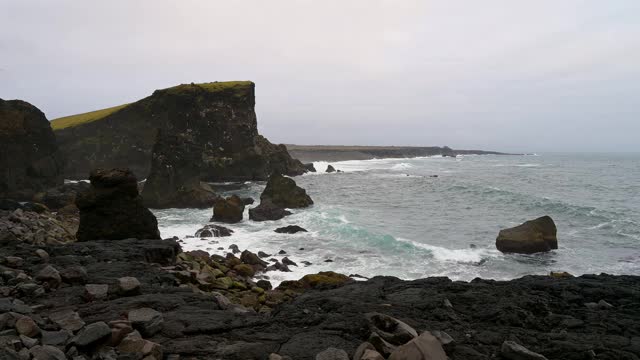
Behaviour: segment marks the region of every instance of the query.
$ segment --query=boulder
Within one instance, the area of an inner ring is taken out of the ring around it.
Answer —
[[[245,264],[251,265],[255,265],[263,267],[267,267],[268,263],[260,259],[260,257],[254,253],[248,250],[246,250],[241,253],[240,261]]]
[[[118,352],[125,354],[135,354],[136,358],[154,359],[158,360],[163,359],[163,353],[162,348],[159,344],[143,339],[140,335],[135,332],[129,334],[122,340],[118,346]]]
[[[213,209],[213,216],[210,221],[216,221],[228,223],[236,223],[242,221],[245,205],[242,199],[236,195],[229,196],[225,199],[220,197],[215,202]]]
[[[557,229],[553,220],[548,216],[544,216],[534,220],[528,221],[516,227],[501,230],[496,240],[496,246],[499,251],[506,253],[517,253],[528,254],[542,252],[547,252],[558,248],[557,237]]]
[[[254,221],[261,221],[278,220],[284,218],[292,213],[279,206],[275,205],[272,201],[267,199],[268,200],[262,200],[260,204],[256,207],[249,210],[249,218]]]
[[[108,325],[104,322],[97,322],[88,325],[81,330],[70,342],[79,347],[89,347],[96,348],[99,343],[106,342],[111,336],[111,330]]]
[[[18,319],[15,323],[15,327],[18,334],[23,335],[29,337],[34,337],[40,334],[40,329],[33,319],[27,316],[23,316]]]
[[[37,345],[29,350],[29,354],[33,357],[33,360],[66,360],[67,358],[64,352],[54,346],[49,345],[45,345],[41,346]]]
[[[85,289],[84,296],[87,301],[93,301],[103,299],[108,296],[108,292],[109,286],[106,284],[86,284]]]
[[[140,294],[141,282],[135,277],[127,276],[129,277],[123,277],[118,279],[118,292],[122,295],[128,296]]]
[[[63,282],[70,284],[84,284],[87,282],[88,276],[87,272],[85,268],[81,266],[71,266],[60,271],[60,275]]]
[[[268,199],[277,206],[284,208],[302,208],[307,207],[313,204],[312,200],[303,188],[297,186],[294,180],[277,173],[273,173],[270,177],[264,190],[261,196],[261,202]]]
[[[128,313],[128,319],[131,323],[134,329],[138,330],[143,336],[150,337],[162,329],[163,323],[163,317],[162,313],[150,308],[142,308],[138,309],[132,310]]]
[[[159,130],[152,152],[151,168],[142,192],[145,205],[152,208],[207,208],[213,205],[218,197],[207,185],[201,182],[203,144],[196,140],[193,133],[188,131],[183,133],[167,132]]]
[[[143,205],[142,200],[138,193],[137,182],[132,172],[127,169],[97,169],[90,173],[91,190],[80,194],[75,201],[80,211],[80,222],[77,235],[78,241],[87,241],[96,239],[117,240],[130,238],[143,239],[160,239],[160,234],[158,229],[156,217]]]
[[[316,172],[316,170],[313,163],[306,163],[304,164],[303,164],[305,168],[308,172]]]
[[[38,108],[26,102],[18,100],[7,100],[0,99],[0,198],[12,198],[18,200],[31,200],[34,194],[48,188],[63,184],[63,157],[58,148],[56,138],[46,117]]]
[[[322,289],[335,288],[354,281],[354,280],[345,275],[329,271],[325,272],[320,272],[316,274],[308,274],[299,280],[293,281],[283,281],[277,289],[282,290],[286,290],[288,289],[293,290]]]
[[[140,178],[148,178],[154,161],[152,155],[158,129],[165,133],[176,134],[191,133],[195,144],[202,144],[200,153],[191,159],[201,167],[201,180],[206,181],[264,180],[275,170],[292,176],[304,173],[305,169],[301,162],[292,158],[284,145],[276,145],[259,135],[255,110],[255,83],[248,81],[232,81],[197,84],[185,84],[155,91],[152,95],[136,102],[98,112],[94,115],[86,114],[53,120],[52,125],[58,139],[59,147],[66,157],[65,179],[82,179],[93,168],[128,167]]]
[[[394,345],[401,345],[406,343],[418,336],[417,331],[407,324],[399,320],[387,315],[375,312],[373,313],[367,313],[364,317],[368,320],[371,331],[377,333],[386,341]]]
[[[350,360],[348,355],[344,350],[331,347],[317,354],[315,358],[317,360]]]
[[[77,312],[70,310],[63,310],[49,314],[50,320],[57,325],[62,329],[72,331],[76,331],[82,328],[86,324],[80,317]]]
[[[62,280],[60,273],[51,265],[47,265],[36,274],[35,278],[36,280],[44,283],[48,283],[50,288],[57,288],[60,284]]]
[[[328,165],[326,171],[324,172],[328,173],[332,173],[337,171],[335,169],[332,165]]]
[[[400,346],[392,352],[388,359],[391,360],[448,360],[447,356],[439,340],[428,332],[424,332],[418,337],[404,345]]]
[[[196,231],[195,237],[205,238],[212,237],[223,237],[232,236],[233,230],[227,228],[222,226],[216,225],[207,225],[202,228]]]
[[[296,234],[294,233],[301,232],[307,232],[307,230],[297,225],[289,225],[289,226],[277,228],[275,231],[277,233]]]

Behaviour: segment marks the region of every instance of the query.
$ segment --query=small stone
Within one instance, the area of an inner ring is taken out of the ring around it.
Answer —
[[[34,320],[27,316],[23,316],[16,321],[15,326],[16,330],[20,335],[24,335],[29,337],[33,337],[37,336],[40,332],[40,330]]]
[[[67,358],[65,354],[59,349],[53,346],[47,345],[41,346],[35,346],[31,348],[30,353],[33,357],[33,360],[66,360]]]
[[[142,335],[146,337],[150,337],[162,329],[163,322],[163,318],[162,313],[150,308],[141,308],[139,309],[131,310],[128,314],[128,318],[131,322],[134,329],[138,330]]]
[[[56,324],[62,329],[72,331],[76,331],[82,328],[86,323],[79,317],[78,313],[71,310],[64,310],[59,312],[51,313],[49,316],[50,320]]]
[[[88,276],[87,272],[85,268],[81,266],[74,266],[67,268],[59,272],[63,282],[70,284],[84,284],[87,282]]]
[[[48,283],[50,288],[57,288],[60,284],[62,280],[59,272],[51,265],[47,265],[41,270],[36,274],[35,279],[38,281]]]
[[[505,358],[511,360],[548,360],[545,356],[531,351],[523,346],[516,343],[512,341],[504,341],[501,347],[501,355]]]
[[[331,347],[321,352],[316,355],[315,360],[349,360],[349,356],[348,355],[344,350]]]
[[[282,263],[289,266],[298,266],[295,262],[291,260],[287,257],[285,257],[282,259]]]
[[[445,352],[437,338],[436,338],[428,332],[424,332],[420,336],[401,346],[394,350],[388,359],[393,360],[446,360],[448,359]]]
[[[229,246],[229,249],[232,250],[233,254],[239,253],[241,252],[236,244],[233,244]]]
[[[108,294],[108,284],[86,284],[85,287],[85,298],[89,301],[93,301],[106,298]]]
[[[25,347],[30,349],[38,343],[38,340],[24,335],[19,335],[20,339]]]
[[[600,309],[609,309],[614,307],[613,305],[609,303],[604,300],[600,300],[597,304]]]
[[[9,267],[14,268],[18,268],[23,266],[24,265],[24,261],[21,257],[11,256],[7,256],[5,259],[6,265]]]
[[[71,342],[77,346],[84,347],[93,346],[111,336],[111,330],[107,324],[103,322],[97,322],[88,325],[78,333],[78,335]]]
[[[262,258],[266,258],[271,256],[271,255],[266,253],[262,251],[259,251],[258,254],[259,257]]]
[[[159,344],[143,339],[139,334],[135,333],[131,333],[126,336],[118,346],[119,353],[131,353],[138,354],[140,358],[151,359],[155,359],[159,360],[163,358],[163,353],[162,348]]]
[[[134,277],[123,277],[118,279],[118,287],[121,295],[134,295],[140,293],[140,289],[141,285],[138,279]]]
[[[35,253],[42,261],[47,262],[48,262],[50,257],[48,253],[45,250],[41,249],[37,249],[35,252]]]
[[[358,360],[385,360],[385,359],[381,354],[374,350],[368,349],[366,349],[363,354]]]
[[[228,309],[230,307],[232,303],[231,302],[228,298],[221,294],[216,292],[214,292],[213,295],[221,309],[224,310]]]
[[[453,307],[453,306],[449,299],[445,298],[443,302],[443,305],[448,308],[452,309]]]
[[[66,330],[53,331],[49,331],[41,330],[41,341],[43,345],[63,345],[74,335],[70,331]]]

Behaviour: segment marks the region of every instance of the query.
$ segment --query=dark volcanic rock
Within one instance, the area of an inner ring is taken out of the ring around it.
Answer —
[[[232,236],[233,230],[227,228],[222,226],[216,225],[207,225],[195,232],[195,236],[203,238],[212,237],[221,237]]]
[[[328,173],[332,173],[337,171],[335,169],[332,165],[328,165],[328,166],[325,172]]]
[[[210,221],[217,221],[229,223],[236,223],[242,220],[245,207],[244,201],[236,195],[231,196],[226,198],[218,198],[215,202],[213,210],[213,216]]]
[[[142,199],[138,194],[137,182],[135,176],[127,169],[98,169],[91,172],[90,179],[92,186],[90,190],[79,195],[76,200],[76,204],[80,210],[80,223],[77,235],[78,241],[86,241],[96,239],[118,240],[130,238],[143,239],[160,239],[156,218],[142,203]]]
[[[289,225],[289,226],[278,228],[274,231],[277,233],[281,233],[294,234],[298,232],[307,232],[307,230],[297,225]]]
[[[285,146],[273,144],[258,134],[255,106],[255,84],[248,81],[218,82],[202,84],[186,84],[155,91],[151,96],[113,111],[107,115],[94,121],[73,124],[65,126],[63,118],[52,122],[61,150],[68,160],[64,176],[74,179],[84,178],[90,170],[96,168],[129,167],[140,178],[146,178],[150,172],[152,159],[152,149],[155,142],[157,129],[173,134],[192,133],[194,142],[202,145],[202,151],[196,160],[201,164],[201,181],[253,180],[264,180],[274,171],[297,176],[306,171],[300,161],[291,158]]]
[[[498,250],[507,253],[521,253],[528,254],[540,252],[545,252],[558,248],[556,235],[557,229],[553,220],[548,215],[534,220],[528,221],[516,227],[501,230],[496,240],[496,246]]]
[[[313,201],[303,188],[297,186],[294,180],[277,173],[273,173],[270,177],[264,190],[261,196],[261,201],[269,200],[277,206],[284,208],[302,208],[307,207],[313,204]]]
[[[63,157],[59,151],[55,136],[48,121],[43,113],[34,106],[26,102],[18,100],[7,101],[0,99],[0,198],[12,198],[20,200],[31,200],[34,193],[62,184]]]
[[[277,220],[281,219],[286,216],[291,215],[291,212],[281,207],[274,204],[270,199],[265,199],[267,200],[262,200],[260,204],[256,207],[249,210],[249,218],[254,221],[260,221]]]
[[[218,196],[205,184],[201,183],[202,171],[202,161],[203,145],[195,140],[194,134],[190,132],[180,133],[168,133],[158,130],[157,139],[152,151],[151,169],[142,191],[142,197],[146,206],[153,208],[207,208],[214,204]]]
[[[316,170],[313,163],[305,163],[304,166],[307,171],[312,172],[316,172]]]

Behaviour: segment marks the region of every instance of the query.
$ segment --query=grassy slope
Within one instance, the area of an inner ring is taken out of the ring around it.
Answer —
[[[197,84],[184,84],[165,89],[163,91],[176,94],[190,91],[196,87],[211,92],[216,92],[230,90],[234,92],[236,96],[242,96],[254,84],[249,81],[230,81],[228,82],[216,82]],[[76,126],[99,120],[124,108],[130,104],[126,104],[85,113],[58,118],[51,121],[51,126],[54,131]]]
[[[51,121],[51,126],[54,131],[76,126],[81,124],[88,123],[101,119],[129,105],[130,104],[121,105],[99,110],[85,113],[58,118]]]

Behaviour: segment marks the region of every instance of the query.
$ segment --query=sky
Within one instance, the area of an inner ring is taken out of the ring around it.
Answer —
[[[104,1],[66,0],[0,0],[0,99],[23,99],[40,108],[50,119],[135,101],[151,94],[153,90],[183,83],[249,79],[256,83],[256,109],[260,131],[273,142],[303,144],[384,145],[447,145],[453,148],[527,152],[573,151],[640,151],[640,0],[480,0],[273,0],[179,0],[114,0]]]

